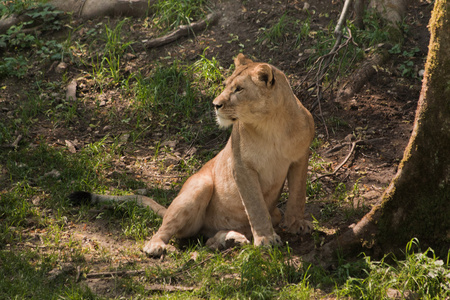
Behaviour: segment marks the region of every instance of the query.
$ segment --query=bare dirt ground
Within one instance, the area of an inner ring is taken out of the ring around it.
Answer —
[[[416,106],[421,88],[420,78],[403,77],[398,69],[400,62],[392,56],[364,86],[360,92],[346,102],[335,102],[336,88],[326,95],[321,104],[321,113],[317,108],[313,112],[316,124],[316,134],[323,142],[317,151],[321,158],[330,164],[330,172],[349,154],[350,142],[359,139],[372,142],[357,146],[349,159],[335,176],[320,178],[325,194],[320,199],[310,199],[307,204],[307,214],[320,218],[335,201],[331,196],[340,182],[349,190],[358,182],[358,192],[335,207],[331,216],[322,223],[318,236],[292,236],[281,232],[283,240],[287,240],[297,256],[308,252],[333,234],[358,221],[379,198],[395,173],[412,130]],[[244,1],[226,0],[218,3],[213,9],[222,13],[218,24],[193,38],[185,38],[166,46],[147,51],[139,42],[150,37],[142,25],[142,20],[132,20],[128,26],[129,36],[138,42],[133,46],[137,54],[130,58],[130,73],[135,69],[145,70],[151,67],[149,62],[168,56],[193,61],[204,53],[208,58],[215,57],[225,69],[232,64],[233,57],[241,51],[256,58],[260,61],[272,63],[287,74],[294,89],[306,107],[310,109],[315,99],[305,97],[299,84],[308,73],[301,55],[307,55],[309,45],[305,44],[298,50],[282,43],[272,50],[254,43],[263,24],[271,24],[282,16],[286,10],[302,19],[307,15],[303,10],[305,1],[284,1],[254,0]],[[161,264],[164,260],[147,259],[139,250],[142,246],[118,234],[97,220],[95,211],[86,223],[69,225],[68,236],[80,241],[93,251],[91,270],[99,272],[113,265],[122,266],[129,264]],[[166,138],[157,132],[148,135],[148,140],[138,140],[132,156],[122,158],[115,166],[117,172],[127,172],[151,186],[156,182],[173,182],[187,175],[175,170],[170,174],[160,174],[152,163],[136,166],[135,162],[153,156],[154,152],[146,146],[153,143],[152,138]],[[420,51],[413,59],[415,73],[423,69],[428,43],[427,25],[432,5],[424,0],[410,1],[405,21],[410,29],[405,39],[405,48],[419,47]],[[114,130],[116,135],[121,133],[121,128],[108,128],[107,119],[102,120],[98,130],[89,130],[89,116],[86,116],[86,123],[81,122],[78,128],[49,130],[50,126],[42,123],[30,131],[28,139],[35,142],[43,136],[49,144],[64,144],[64,140],[77,141],[79,147],[102,138],[107,130]],[[331,20],[337,20],[344,1],[332,0],[309,0],[310,10],[316,11],[311,16],[311,30],[320,30],[327,27]],[[86,282],[97,292],[107,295],[113,287],[114,282],[100,284],[98,279],[91,279]],[[173,144],[174,151],[185,157],[192,147],[181,142]],[[223,134],[202,147],[217,150],[227,137]],[[89,89],[89,82],[79,82],[78,93],[84,97],[94,97]],[[12,88],[1,91],[3,99],[15,99],[18,91]],[[121,97],[112,90],[106,97],[106,106],[115,104],[114,97]],[[76,78],[82,70],[69,65],[69,77]],[[108,261],[102,261],[100,247],[110,250]],[[48,78],[60,77],[50,65],[47,74]],[[84,27],[95,26],[101,19],[85,22]],[[352,206],[357,213],[346,215],[345,210]],[[9,110],[7,106],[0,114],[6,115]],[[74,38],[83,38],[79,32]],[[322,120],[335,120],[324,124]],[[172,163],[178,163],[175,156]]]

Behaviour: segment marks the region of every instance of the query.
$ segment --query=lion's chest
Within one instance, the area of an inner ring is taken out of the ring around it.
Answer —
[[[292,160],[284,156],[282,151],[275,143],[269,146],[261,147],[253,147],[244,152],[246,152],[243,156],[244,161],[253,169],[257,172],[260,185],[263,195],[267,195],[279,192],[286,178]]]

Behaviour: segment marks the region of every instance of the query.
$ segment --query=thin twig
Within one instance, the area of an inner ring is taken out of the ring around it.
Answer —
[[[315,84],[316,98],[315,102],[311,105],[310,109],[311,113],[316,107],[319,107],[319,112],[324,125],[327,136],[327,139],[329,136],[328,129],[324,120],[323,114],[321,108],[321,103],[323,92],[322,82],[326,75],[331,64],[342,48],[346,48],[352,39],[351,33],[349,29],[349,36],[345,42],[341,44],[342,37],[344,36],[342,29],[345,23],[346,17],[352,0],[346,0],[339,19],[334,31],[334,35],[336,39],[334,44],[332,48],[328,54],[323,55],[317,59],[312,68],[308,72],[303,80],[306,80],[311,70],[316,69]],[[309,93],[310,97],[314,92],[314,90]]]
[[[115,271],[109,272],[87,273],[85,278],[99,278],[119,276],[138,276],[146,273],[144,270],[129,270],[127,271]],[[176,286],[165,284],[152,284],[146,287],[146,289],[154,291],[166,291],[170,292],[177,291],[191,291],[195,289],[195,287]],[[80,277],[77,273],[77,279]]]
[[[321,175],[310,181],[312,183],[323,177],[332,176],[336,174],[339,170],[348,160],[352,154],[357,144],[361,142],[361,140],[357,140],[359,141],[352,142],[350,151],[343,161],[335,168],[333,172]]]
[[[20,141],[22,140],[23,136],[24,135],[18,135],[18,136],[12,144],[6,145],[0,145],[0,148],[11,148],[15,149],[17,148]]]
[[[192,291],[196,289],[196,287],[175,286],[172,285],[156,284],[151,284],[150,286],[146,286],[145,288],[146,290],[168,292],[185,291]]]
[[[145,274],[145,270],[121,270],[121,271],[101,272],[91,273],[87,273],[85,274],[86,278],[100,278],[105,277],[124,276],[136,276],[140,275]]]

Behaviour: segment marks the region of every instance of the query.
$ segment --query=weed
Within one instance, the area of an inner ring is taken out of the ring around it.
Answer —
[[[105,26],[105,33],[103,37],[105,45],[102,51],[91,59],[92,71],[92,76],[102,89],[110,85],[114,85],[121,84],[123,80],[123,76],[121,70],[121,60],[125,52],[133,42],[122,42],[122,29],[125,23],[128,22],[128,19],[123,19],[113,29],[106,25]],[[129,80],[128,78],[125,82]]]
[[[14,76],[20,78],[22,78],[27,74],[28,70],[28,61],[21,55],[20,55],[16,57],[7,57],[3,58],[3,62],[0,63],[0,77],[9,76]]]
[[[37,38],[33,35],[22,32],[23,27],[31,24],[34,22],[30,21],[28,22],[24,22],[17,25],[14,25],[9,28],[5,34],[0,35],[0,47],[6,48],[7,47],[24,49],[22,48],[28,48],[35,44]]]
[[[31,0],[17,0],[13,1],[7,0],[1,0],[0,3],[0,15],[3,16],[8,16],[13,14],[17,14],[18,15],[22,13],[29,7],[36,4],[34,3],[37,1]]]
[[[418,246],[418,240],[413,238],[406,247],[405,260],[398,260],[394,258],[395,266],[391,266],[386,262],[387,256],[379,261],[371,261],[370,257],[364,257],[369,268],[366,272],[366,278],[349,278],[345,284],[343,289],[338,293],[342,296],[348,296],[360,299],[381,299],[387,297],[386,293],[390,289],[397,290],[404,298],[408,294],[415,294],[416,298],[424,299],[447,298],[450,294],[450,283],[445,279],[450,277],[449,265],[436,257],[433,250],[429,249],[424,252],[413,253],[412,246]]]
[[[207,96],[211,97],[215,97],[218,87],[222,82],[224,78],[222,74],[223,69],[219,64],[215,57],[208,59],[205,54],[208,48],[206,48],[203,53],[197,61],[192,65],[191,70],[194,76],[195,82],[198,86],[198,89],[204,92]]]
[[[285,14],[283,14],[278,21],[272,27],[268,28],[261,28],[262,33],[261,33],[259,39],[258,37],[257,42],[262,43],[269,42],[273,44],[274,45],[276,45],[283,41],[284,38],[290,26],[291,21],[289,17]]]
[[[389,53],[397,55],[403,60],[397,67],[402,77],[407,77],[416,78],[417,74],[414,62],[411,59],[417,55],[420,51],[419,48],[415,47],[409,50],[401,50],[401,45],[399,44],[395,44],[389,51]]]
[[[311,21],[309,13],[307,17],[305,20],[297,20],[295,23],[296,28],[300,28],[296,36],[295,47],[298,48],[301,44],[301,42],[305,40],[309,37],[311,30]]]
[[[163,0],[159,0],[153,5],[154,13],[154,22],[159,28],[165,30],[162,32],[166,32],[175,28],[181,25],[187,25],[196,20],[202,18],[206,15],[207,11],[207,5],[208,1],[204,0],[168,0],[170,1]]]
[[[64,12],[56,10],[54,6],[50,4],[45,3],[45,4],[40,3],[36,5],[29,8],[26,14],[32,18],[35,21],[42,23],[42,30],[47,31],[53,31],[61,29],[63,23],[58,19]]]
[[[25,28],[32,26],[37,22],[41,23],[42,30],[60,30],[61,24],[58,18],[62,12],[55,10],[53,6],[46,4],[31,5],[31,1],[25,2],[19,0],[17,4],[11,4],[11,11],[15,11],[27,8],[27,14],[32,20],[24,22],[9,27],[5,34],[0,35],[0,47],[10,51],[4,57],[2,62],[0,62],[0,77],[7,76],[14,76],[21,78],[27,73],[29,64],[23,55],[17,54],[17,51],[22,51],[31,48],[37,48],[36,53],[44,59],[48,59],[57,60],[62,58],[63,48],[61,44],[53,40],[43,42],[35,35],[24,32]],[[5,8],[3,2],[0,6],[0,10]]]

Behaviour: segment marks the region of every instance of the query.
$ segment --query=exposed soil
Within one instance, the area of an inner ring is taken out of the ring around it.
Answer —
[[[412,130],[416,106],[421,88],[420,78],[403,77],[397,67],[403,62],[392,55],[387,63],[379,67],[377,72],[354,97],[344,102],[335,102],[336,87],[325,95],[321,105],[321,113],[318,108],[313,111],[316,124],[316,134],[323,142],[317,151],[324,160],[330,163],[330,172],[347,156],[352,141],[363,140],[369,142],[357,146],[347,163],[333,176],[320,178],[325,192],[319,199],[310,199],[307,204],[307,214],[322,220],[318,233],[306,236],[296,236],[280,233],[293,249],[294,254],[301,255],[311,250],[333,234],[356,222],[375,204],[395,173]],[[307,108],[312,107],[315,97],[305,97],[300,84],[307,74],[304,57],[310,45],[305,44],[296,50],[291,44],[281,43],[272,50],[255,43],[263,24],[272,24],[282,16],[285,11],[299,19],[306,18],[307,14],[303,9],[304,1],[226,0],[221,2],[213,9],[223,13],[218,24],[193,38],[185,38],[163,47],[147,51],[139,42],[132,46],[137,53],[129,58],[129,72],[139,69],[143,74],[152,67],[152,62],[167,56],[194,61],[204,53],[208,58],[215,57],[225,69],[232,64],[232,59],[241,51],[254,57],[259,61],[270,62],[286,73],[299,97]],[[115,265],[163,263],[162,261],[147,258],[138,251],[142,246],[120,236],[96,219],[94,212],[89,223],[75,224],[69,227],[70,236],[94,249],[107,248],[115,259]],[[191,156],[194,146],[171,140],[159,132],[145,134],[145,139],[137,140],[132,154],[117,161],[116,172],[126,172],[143,181],[151,188],[155,183],[180,181],[184,174],[178,170],[162,174],[153,163],[136,165],[136,161],[144,162],[155,153],[147,146],[164,138],[181,158]],[[89,115],[85,121],[78,124],[79,128],[56,128],[44,122],[37,123],[30,131],[26,139],[35,144],[42,136],[50,144],[66,145],[64,140],[70,140],[80,149],[86,144],[103,138],[108,130],[118,135],[126,130],[109,126],[105,117],[94,130],[89,130]],[[416,74],[422,69],[428,46],[428,35],[427,25],[432,5],[424,0],[412,0],[405,21],[410,28],[405,40],[405,49],[419,47],[420,51],[413,59]],[[311,15],[311,30],[319,30],[327,27],[331,20],[337,20],[344,1],[318,0],[309,0]],[[25,86],[23,80],[13,84],[14,79],[9,79],[8,88],[0,91],[0,98],[4,109],[0,111],[0,118],[6,117],[14,108],[14,102],[27,96],[19,91]],[[124,30],[129,30],[130,38],[140,41],[151,37],[142,24],[142,20],[132,20]],[[338,203],[332,196],[339,182],[345,184],[347,190],[351,191],[356,181],[360,191],[354,191],[354,196]],[[83,79],[78,82],[78,96],[96,99],[95,90]],[[114,90],[104,92],[105,106],[120,105],[123,96]],[[101,271],[111,266],[111,262],[101,262],[99,251],[92,258],[91,271]],[[101,294],[108,294],[113,287],[113,283],[101,286],[98,279],[89,279],[88,284]],[[227,137],[223,133],[202,147],[219,149]],[[68,73],[70,78],[76,78],[83,71],[69,64]],[[55,70],[55,66],[48,66],[46,73],[49,79],[62,77]],[[323,217],[334,203],[336,207],[328,218]],[[93,20],[85,23],[86,29],[102,20]],[[173,156],[171,163],[177,164],[180,158]],[[74,38],[84,38],[78,32]],[[198,150],[203,145],[195,145]],[[335,147],[344,144],[340,149]]]

